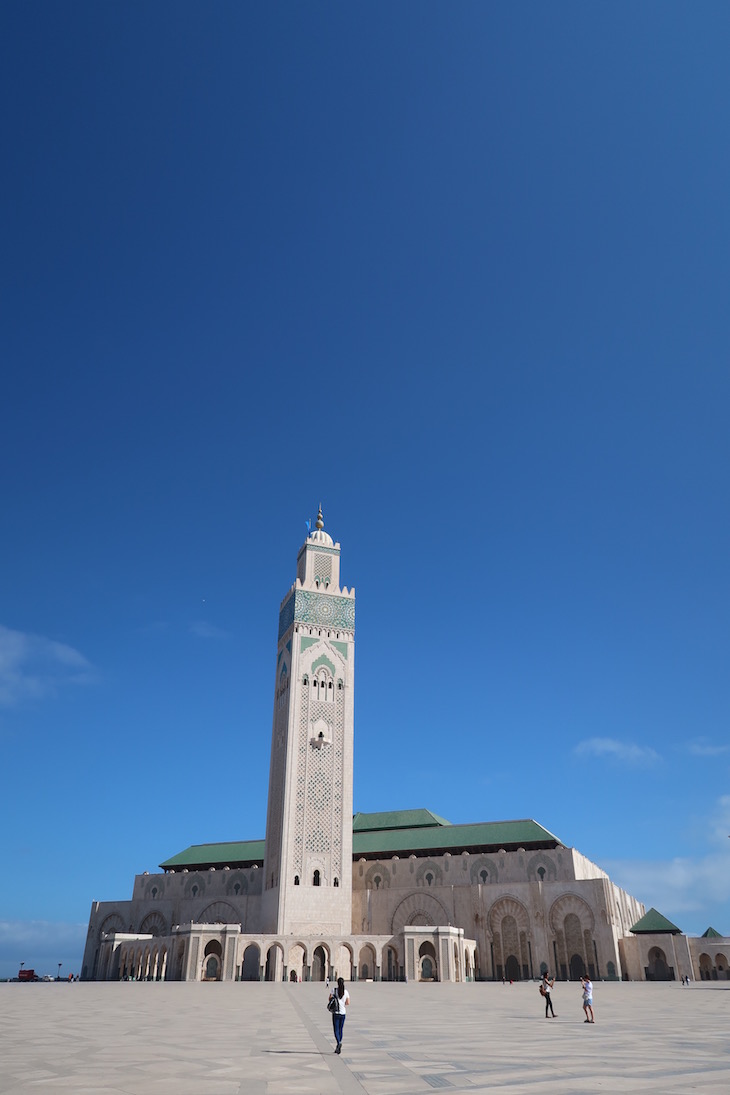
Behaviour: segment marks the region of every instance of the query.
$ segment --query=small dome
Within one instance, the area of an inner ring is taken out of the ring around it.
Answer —
[[[329,546],[333,546],[333,541],[330,535],[323,530],[315,530],[310,537],[310,541],[323,544]]]

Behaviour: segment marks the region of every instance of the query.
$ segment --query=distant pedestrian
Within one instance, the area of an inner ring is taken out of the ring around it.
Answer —
[[[585,1023],[595,1023],[593,1008],[593,988],[592,981],[587,977],[580,977],[583,990],[583,1008],[586,1016]]]
[[[548,1009],[549,1009],[553,1018],[556,1017],[553,1006],[551,996],[551,991],[554,985],[554,979],[550,979],[547,970],[543,975],[540,987],[540,992],[545,1000],[545,1018],[549,1018]]]
[[[346,1016],[346,1009],[350,1002],[350,996],[345,986],[343,977],[339,977],[336,985],[330,994],[330,1000],[334,999],[336,1002],[336,1009],[332,1014],[334,1032],[336,1043],[335,1053],[340,1055],[343,1037],[343,1029]]]

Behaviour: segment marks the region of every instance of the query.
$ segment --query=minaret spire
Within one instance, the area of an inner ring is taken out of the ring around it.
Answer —
[[[350,933],[352,925],[352,767],[354,724],[354,660],[355,592],[340,589],[340,547],[325,530],[321,503],[314,527],[297,554],[297,579],[280,606],[262,899],[262,922],[267,932],[298,936],[333,931]]]

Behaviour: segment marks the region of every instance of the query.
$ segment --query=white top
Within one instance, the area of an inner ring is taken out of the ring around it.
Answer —
[[[337,1010],[334,1014],[346,1014],[346,1008],[350,1001],[350,996],[348,991],[346,988],[342,999],[338,995],[337,989],[336,987],[330,995],[330,998],[335,998],[337,1005]]]
[[[323,529],[315,529],[308,538],[310,542],[322,544],[328,546],[333,546],[333,538]]]

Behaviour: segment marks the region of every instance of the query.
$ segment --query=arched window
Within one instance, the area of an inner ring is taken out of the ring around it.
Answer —
[[[194,885],[191,892],[193,897],[197,896],[198,892],[198,888],[197,885]]]
[[[544,866],[537,867],[537,873],[539,877],[541,882],[544,881],[545,873],[546,875],[546,870]]]
[[[240,883],[235,883],[234,888],[234,892],[236,895],[240,894]]]
[[[428,885],[431,886],[433,881],[433,874],[429,872],[425,876]]]
[[[321,884],[320,879],[320,871],[315,869],[313,876],[313,885],[318,887]]]
[[[295,886],[299,886],[300,882],[299,875],[295,875],[294,880],[294,884]]]
[[[480,876],[481,882],[486,884],[488,880],[488,873],[485,869],[480,872]]]
[[[337,877],[335,877],[333,883],[334,887],[338,887],[339,885],[339,881]]]

